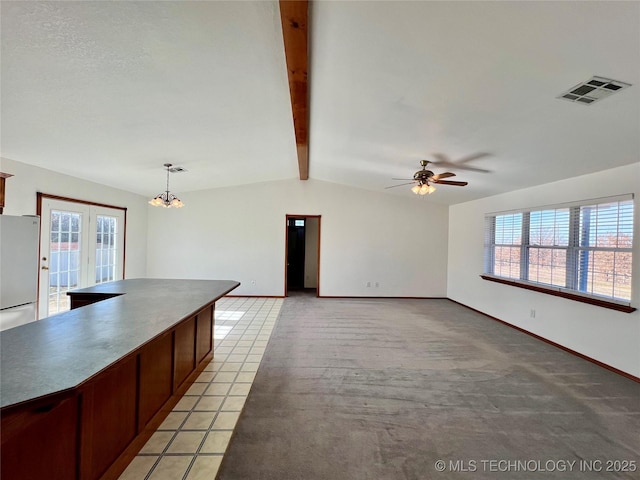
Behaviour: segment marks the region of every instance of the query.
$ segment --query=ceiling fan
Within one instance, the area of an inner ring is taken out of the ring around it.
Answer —
[[[438,184],[460,186],[465,186],[469,183],[467,182],[444,180],[443,179],[455,176],[455,174],[450,172],[446,172],[439,174],[435,174],[431,170],[427,170],[427,166],[430,162],[426,160],[421,160],[420,163],[422,170],[415,172],[412,179],[407,179],[393,178],[393,180],[411,180],[411,182],[385,187],[387,189],[406,185],[415,184],[411,190],[416,194],[424,195],[433,193],[436,189],[432,184]]]

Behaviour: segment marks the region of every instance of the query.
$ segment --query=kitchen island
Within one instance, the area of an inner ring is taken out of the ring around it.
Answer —
[[[142,279],[128,279],[70,292],[73,310],[0,333],[1,370],[0,385],[2,478],[94,479],[116,478],[127,462],[144,443],[213,356],[214,302],[240,285],[234,281]]]

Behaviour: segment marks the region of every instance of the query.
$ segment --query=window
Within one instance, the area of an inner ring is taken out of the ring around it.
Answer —
[[[485,279],[504,279],[536,286],[536,290],[551,290],[571,293],[630,306],[631,294],[633,228],[633,196],[627,196],[579,202],[572,204],[487,215],[485,231]]]
[[[565,286],[567,270],[567,254],[569,242],[569,220],[570,212],[568,208],[537,211],[529,212],[529,238],[527,276],[527,280],[532,282],[560,286]]]
[[[119,235],[118,228],[120,223],[118,216],[96,215],[96,253],[95,260],[96,284],[112,281],[118,279],[119,265],[121,254],[118,250],[119,243],[118,240]]]
[[[496,275],[507,278],[520,278],[522,231],[522,213],[497,216],[494,219],[494,242],[492,270]]]
[[[38,198],[38,212],[41,218],[40,262],[41,268],[39,279],[39,319],[70,309],[69,297],[66,293],[70,290],[124,278],[124,238],[126,209],[39,193]]]

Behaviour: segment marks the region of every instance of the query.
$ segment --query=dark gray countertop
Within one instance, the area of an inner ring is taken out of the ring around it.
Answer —
[[[0,408],[6,407],[67,390],[75,387],[207,305],[218,299],[239,285],[237,281],[221,280],[127,279],[74,291],[80,293],[124,294],[21,326],[0,332]]]

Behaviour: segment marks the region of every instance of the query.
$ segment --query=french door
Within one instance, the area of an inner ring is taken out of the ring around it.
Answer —
[[[124,264],[124,210],[42,197],[41,213],[40,267],[39,286],[38,318],[43,318],[69,309],[70,305],[67,291],[123,278]]]

